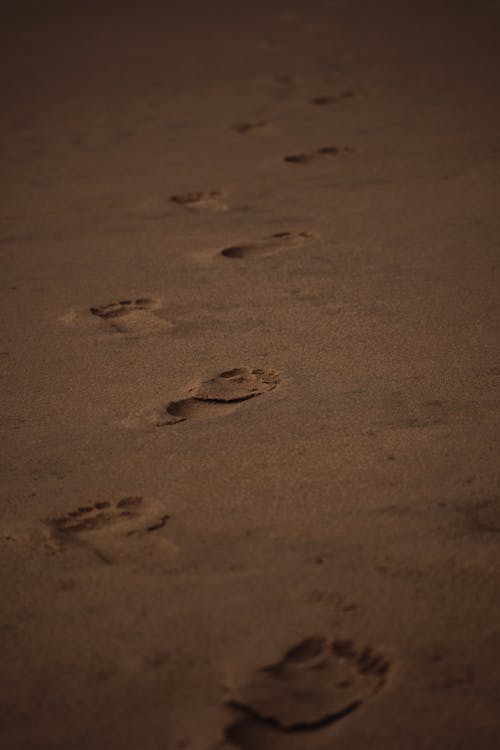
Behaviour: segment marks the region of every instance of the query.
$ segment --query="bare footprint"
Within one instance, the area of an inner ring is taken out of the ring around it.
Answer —
[[[89,547],[103,562],[112,563],[109,551],[113,554],[115,546],[111,543],[132,537],[143,537],[164,527],[169,518],[158,503],[140,496],[129,496],[116,501],[104,501],[80,507],[64,515],[48,519],[47,524],[55,547],[62,551],[74,544]]]
[[[196,210],[221,211],[225,211],[228,207],[224,200],[225,195],[222,190],[214,189],[204,191],[196,191],[172,195],[170,201],[187,208]]]
[[[240,134],[245,134],[268,135],[273,132],[273,128],[271,124],[265,121],[259,121],[255,122],[248,122],[236,124],[231,126],[231,130]]]
[[[251,258],[266,257],[274,254],[280,251],[300,245],[314,237],[312,233],[305,231],[300,233],[284,232],[279,232],[267,237],[253,243],[246,243],[230,246],[220,251],[221,255],[228,258],[244,259]]]
[[[171,401],[167,406],[156,422],[157,426],[172,425],[190,419],[208,419],[221,416],[233,411],[241,403],[255,397],[259,396],[276,388],[280,381],[278,373],[270,369],[235,368],[221,373],[203,382],[192,390],[192,394],[186,398],[178,401]]]
[[[338,94],[329,96],[318,96],[314,97],[310,100],[312,104],[319,106],[325,106],[336,103],[343,100],[351,98],[355,95],[354,91],[350,89],[346,89]]]
[[[235,691],[228,704],[240,716],[225,729],[225,737],[227,741],[246,750],[257,750],[266,745],[270,732],[277,738],[289,736],[293,733],[305,733],[325,728],[349,715],[380,690],[385,684],[389,667],[388,661],[370,646],[358,644],[351,640],[340,640],[328,641],[325,637],[311,636],[289,649],[279,661],[255,672],[241,689]]]
[[[318,149],[314,152],[307,152],[288,155],[283,158],[285,162],[297,164],[303,164],[312,162],[326,156],[337,156],[343,154],[351,154],[356,152],[352,147],[346,146],[341,147],[335,146],[326,146]]]
[[[171,327],[171,323],[155,315],[154,311],[161,309],[160,301],[148,297],[144,297],[133,300],[129,299],[90,308],[90,313],[104,321],[114,332],[134,334],[159,332]]]

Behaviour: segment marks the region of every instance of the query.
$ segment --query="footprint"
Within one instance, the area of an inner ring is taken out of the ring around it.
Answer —
[[[311,636],[289,649],[279,661],[254,673],[246,685],[236,691],[227,704],[240,716],[225,729],[225,739],[234,745],[250,750],[260,748],[271,731],[277,738],[300,732],[306,733],[325,728],[349,715],[380,690],[385,684],[389,668],[389,662],[370,646],[357,644],[351,640],[340,640],[328,641],[325,637]]]
[[[240,403],[261,395],[276,388],[280,381],[278,373],[270,369],[235,368],[221,373],[203,382],[194,389],[191,395],[184,399],[177,401],[171,401],[156,421],[157,426],[172,425],[190,419],[208,419],[224,415],[234,410]]]
[[[125,300],[97,307],[90,308],[90,312],[95,315],[106,320],[127,315],[138,310],[145,310],[154,309],[152,301],[148,298],[140,298],[135,300]]]
[[[274,254],[282,250],[300,245],[313,237],[312,233],[305,231],[300,233],[284,232],[279,232],[255,242],[256,243],[246,243],[228,247],[220,251],[221,255],[228,258],[244,259],[249,258],[266,257]]]
[[[330,96],[318,96],[314,97],[310,100],[312,104],[319,106],[326,106],[346,99],[351,98],[355,95],[354,90],[346,89],[338,94]]]
[[[248,133],[260,135],[269,134],[272,132],[272,127],[269,122],[263,121],[259,121],[255,122],[248,122],[237,124],[231,126],[231,130],[240,134],[248,134]]]
[[[288,155],[283,158],[284,162],[301,164],[313,162],[324,156],[337,156],[344,153],[351,154],[356,152],[352,147],[346,146],[341,147],[333,146],[326,146],[318,149],[314,152],[308,152]]]
[[[140,496],[129,496],[116,501],[104,501],[85,506],[81,506],[65,515],[52,518],[46,522],[51,534],[53,542],[58,549],[63,550],[72,544],[88,546],[103,562],[112,562],[105,549],[110,547],[110,538],[119,539],[137,536],[143,537],[164,527],[169,518],[158,503],[146,499]]]
[[[223,211],[227,210],[228,206],[224,201],[224,195],[223,191],[216,189],[205,191],[196,191],[172,195],[169,201],[188,208],[198,210]]]
[[[154,311],[161,308],[161,302],[152,298],[144,297],[133,300],[129,299],[90,308],[90,313],[104,321],[116,332],[132,334],[137,333],[154,333],[172,327],[170,323],[154,314]]]

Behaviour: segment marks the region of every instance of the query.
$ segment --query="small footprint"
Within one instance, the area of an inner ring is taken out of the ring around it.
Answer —
[[[224,194],[222,190],[215,189],[204,191],[195,191],[172,195],[170,201],[179,205],[192,209],[198,210],[225,211],[228,207],[224,200]]]
[[[220,251],[221,255],[228,258],[244,259],[249,258],[266,257],[286,249],[300,245],[309,240],[314,236],[312,233],[305,231],[300,233],[284,232],[279,232],[252,243],[246,243],[230,246]]]
[[[105,550],[109,543],[108,536],[123,538],[135,536],[143,536],[163,528],[170,517],[157,503],[139,496],[129,496],[116,501],[102,501],[86,506],[81,506],[67,514],[49,519],[47,523],[56,548],[64,550],[71,544],[84,545],[88,547],[103,561],[109,563],[111,560]]]
[[[231,130],[240,134],[248,134],[248,133],[260,135],[268,134],[272,131],[272,127],[269,122],[263,121],[259,121],[255,122],[248,122],[236,124],[231,126]]]
[[[339,102],[346,99],[351,98],[355,95],[354,91],[350,89],[346,89],[338,94],[329,96],[318,96],[314,97],[310,100],[312,104],[319,106],[325,106]]]
[[[341,147],[335,146],[326,146],[318,149],[314,152],[306,152],[284,156],[283,160],[288,163],[301,164],[313,162],[325,156],[337,156],[341,154],[352,154],[356,152],[352,147],[346,146]]]
[[[323,637],[312,636],[291,647],[278,662],[255,672],[240,690],[236,690],[228,703],[240,716],[225,729],[225,740],[246,750],[257,750],[264,745],[271,731],[275,737],[286,737],[293,733],[306,733],[325,728],[352,713],[384,686],[389,669],[389,662],[370,646],[358,644],[351,640],[338,640],[330,641]]]
[[[276,371],[269,369],[234,368],[228,371],[223,372],[203,382],[192,390],[192,394],[186,398],[178,401],[171,401],[157,420],[156,425],[161,426],[172,425],[190,419],[208,419],[224,415],[234,410],[241,403],[275,389],[280,381],[279,375]]]
[[[133,300],[129,299],[90,308],[90,313],[104,321],[115,331],[121,333],[148,333],[158,332],[172,326],[170,323],[154,314],[154,311],[160,309],[161,305],[159,301],[148,297],[144,297]]]

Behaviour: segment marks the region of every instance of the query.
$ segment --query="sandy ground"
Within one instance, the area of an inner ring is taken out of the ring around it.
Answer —
[[[4,750],[431,750],[492,749],[500,743],[499,438],[499,235],[499,2],[271,2],[148,2],[19,4],[3,11],[1,252],[2,266],[2,414],[0,747]]]

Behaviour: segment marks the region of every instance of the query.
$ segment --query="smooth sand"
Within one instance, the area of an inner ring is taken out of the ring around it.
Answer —
[[[2,267],[3,487],[1,505],[1,750],[383,750],[492,750],[499,742],[499,340],[499,2],[229,2],[149,2],[15,4],[3,10],[1,251]]]

